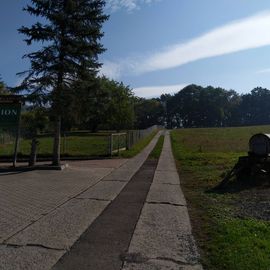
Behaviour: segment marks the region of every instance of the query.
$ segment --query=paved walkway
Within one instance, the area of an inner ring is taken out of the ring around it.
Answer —
[[[137,156],[129,160],[107,161],[90,161],[70,163],[69,168],[63,171],[39,171],[8,175],[0,174],[0,270],[33,270],[63,269],[87,269],[160,270],[166,269],[175,270],[197,270],[202,269],[198,262],[199,256],[193,239],[185,200],[180,187],[179,179],[172,154],[169,133],[166,133],[163,150],[158,164],[150,164],[147,158],[157,141],[160,132],[145,149]],[[76,260],[81,263],[80,256],[84,258],[89,257],[96,261],[104,260],[104,265],[115,265],[110,268],[97,268],[93,266],[86,268],[87,264],[82,262],[79,268],[70,264]],[[112,259],[108,258],[121,251],[122,255]],[[84,244],[84,249],[81,249],[80,242]]]
[[[0,174],[0,270],[20,270],[24,269],[31,270],[49,269],[67,252],[80,236],[115,198],[136,172],[140,168],[155,145],[159,136],[159,133],[140,154],[133,158],[115,163],[111,161],[99,163],[98,164],[105,167],[81,165],[75,162],[70,164],[69,168],[63,171],[35,171],[18,174]]]
[[[169,132],[166,132],[163,149],[159,161],[150,190],[145,203],[130,244],[123,269],[124,270],[201,270],[202,268],[198,262],[199,256],[192,234],[188,212],[185,199],[180,186],[179,178],[175,164],[174,158],[172,152]]]

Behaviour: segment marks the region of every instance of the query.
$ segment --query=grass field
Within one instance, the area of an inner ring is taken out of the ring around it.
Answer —
[[[237,161],[239,156],[247,154],[248,148],[248,141],[251,135],[259,132],[270,133],[270,126],[260,126],[256,127],[195,129],[187,129],[175,130],[171,132],[173,149],[179,170],[181,182],[187,200],[194,232],[202,257],[202,262],[204,269],[215,270],[270,270],[270,231],[269,214],[259,215],[255,213],[261,210],[256,208],[256,204],[253,204],[254,211],[248,211],[252,201],[256,199],[259,204],[257,196],[264,192],[266,195],[263,203],[269,203],[270,197],[270,187],[248,189],[237,192],[224,192],[220,193],[212,192],[211,189],[217,185],[225,174]]]
[[[87,133],[71,135],[67,136],[61,139],[61,155],[68,157],[102,157],[110,155],[110,138],[109,134],[99,134],[95,135]],[[120,152],[120,156],[127,158],[132,157],[139,153],[152,139],[157,132],[156,130],[146,137],[140,140],[127,151]],[[52,155],[53,143],[53,137],[43,136],[38,138],[39,143],[37,152],[39,157],[49,157]],[[31,145],[31,140],[21,139],[19,145],[18,157],[28,157],[30,153]],[[11,157],[14,151],[14,142],[4,144],[0,142],[0,157]],[[126,136],[114,136],[113,143],[113,150],[118,149],[118,144],[120,148],[125,147],[126,143]],[[114,155],[118,156],[118,152],[115,150]]]
[[[62,139],[61,153],[67,156],[99,156],[108,155],[109,147],[109,141],[108,137],[104,136],[70,136],[63,140]],[[39,141],[38,148],[38,156],[47,156],[51,155],[53,146],[53,137],[44,137],[37,140]],[[19,147],[19,156],[28,156],[30,152],[31,146],[31,141],[29,140],[21,139]],[[4,144],[0,145],[0,156],[11,156],[14,150],[14,143],[10,144]]]

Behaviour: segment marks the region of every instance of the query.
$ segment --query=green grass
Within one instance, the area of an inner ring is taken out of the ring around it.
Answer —
[[[164,140],[164,135],[161,135],[158,140],[158,141],[155,146],[151,153],[150,152],[149,158],[152,159],[159,159],[163,146]]]
[[[108,155],[109,151],[109,136],[69,136],[61,140],[62,145],[61,146],[61,153],[64,155],[74,157],[78,156],[82,157],[93,156],[101,156]],[[38,148],[38,156],[49,156],[52,154],[53,144],[53,137],[43,137],[38,139],[39,143]],[[30,154],[31,144],[31,140],[21,139],[19,146],[19,156],[27,156]],[[0,156],[11,156],[14,150],[14,144],[12,143],[10,144],[4,144],[0,145]]]
[[[65,156],[74,157],[92,157],[107,156],[109,155],[110,137],[106,134],[96,134],[92,135],[87,133],[83,134],[79,133],[81,134],[71,136],[67,136],[61,139],[61,154]],[[126,151],[120,152],[120,156],[125,158],[129,158],[134,156],[140,152],[153,138],[158,131],[155,131],[145,138],[136,143],[131,149]],[[39,143],[38,146],[38,156],[43,157],[51,156],[53,147],[53,137],[42,136],[38,138]],[[31,140],[21,139],[19,145],[19,149],[18,153],[19,157],[25,157],[29,156],[31,147]],[[10,143],[0,144],[0,157],[11,157],[13,153],[14,149],[14,142]],[[113,145],[113,150],[117,149],[119,144],[120,148],[125,147],[126,139],[125,135],[120,137],[114,136]],[[118,138],[120,139],[118,143]]]
[[[139,153],[147,146],[157,133],[159,131],[153,131],[150,135],[141,140],[137,143],[132,146],[131,149],[124,151],[120,153],[120,156],[124,158],[129,158],[133,157]]]
[[[193,227],[193,231],[202,255],[202,262],[205,269],[212,270],[250,270],[270,270],[270,223],[261,221],[254,219],[246,219],[238,218],[234,213],[234,203],[237,199],[238,193],[229,194],[229,193],[222,194],[207,192],[212,188],[219,183],[224,175],[235,163],[240,155],[245,155],[248,150],[248,141],[251,135],[260,132],[270,133],[270,126],[258,126],[256,127],[227,128],[195,129],[187,129],[175,130],[171,132],[173,150],[178,166],[181,178],[181,183],[188,202],[189,210]]]
[[[213,238],[208,247],[209,257],[208,259],[212,269],[236,270],[258,269],[262,270],[265,269],[269,269],[270,263],[270,258],[269,254],[270,248],[270,227],[268,223],[250,219],[246,220],[236,219],[237,218],[226,221],[220,221],[217,230],[213,234]]]

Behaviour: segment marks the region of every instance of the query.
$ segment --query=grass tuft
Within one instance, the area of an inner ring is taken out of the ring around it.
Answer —
[[[152,159],[159,159],[163,146],[164,140],[164,135],[161,135],[158,140],[158,141],[155,146],[151,153],[150,152],[149,158]]]

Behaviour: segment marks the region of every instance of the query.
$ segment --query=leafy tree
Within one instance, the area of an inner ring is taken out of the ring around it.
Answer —
[[[9,92],[4,82],[4,80],[3,82],[0,75],[0,95],[5,95],[9,94]]]
[[[67,107],[66,113],[63,117],[63,128],[66,129],[75,128],[91,130],[92,132],[96,132],[99,128],[108,129],[117,129],[115,130],[125,129],[133,127],[134,117],[133,94],[129,88],[122,83],[104,77],[100,77],[97,79],[93,79],[93,77],[84,77],[86,79],[75,82],[71,88],[71,98]],[[83,97],[84,103],[81,102]]]
[[[235,125],[238,121],[237,119],[238,115],[237,108],[240,103],[240,99],[236,92],[232,90],[228,91],[221,88],[215,88],[211,86],[205,87],[206,88],[196,85],[189,85],[167,100],[167,115],[169,127],[214,127],[227,126],[233,124]]]
[[[105,4],[105,0],[42,0],[31,0],[32,4],[27,6],[25,9],[30,14],[42,19],[43,23],[38,22],[30,27],[23,27],[19,29],[19,32],[27,36],[25,41],[29,46],[34,42],[44,45],[40,50],[24,55],[31,61],[31,68],[27,71],[19,73],[26,76],[18,90],[26,89],[29,93],[29,99],[34,101],[47,102],[51,105],[55,119],[55,133],[53,153],[53,164],[60,165],[60,138],[61,120],[64,115],[70,100],[71,86],[73,83],[83,77],[86,73],[95,76],[100,66],[97,56],[105,50],[99,41],[103,35],[101,29],[103,23],[109,18],[103,12],[103,8]]]
[[[72,88],[72,100],[71,98],[68,112],[64,118],[64,121],[70,124],[66,126],[69,128],[72,127],[70,126],[85,129],[89,129],[95,132],[98,128],[100,124],[104,121],[106,106],[108,102],[108,90],[101,87],[100,78],[94,78],[91,76],[87,76],[84,80],[80,80],[75,83]],[[83,97],[84,102],[81,101]]]
[[[160,100],[156,99],[149,99],[137,98],[135,102],[135,124],[136,128],[143,129],[147,128],[154,125],[164,125],[165,115],[164,116],[165,111],[164,105]]]
[[[250,93],[243,95],[242,96],[241,104],[240,104],[239,108],[239,112],[241,120],[241,124],[250,125],[261,125],[270,124],[270,114],[269,110],[270,98],[270,90],[264,88],[258,87],[253,89]]]
[[[134,113],[133,94],[131,90],[128,86],[125,86],[122,82],[120,83],[114,80],[110,80],[104,77],[100,78],[100,86],[103,103],[102,106],[103,106],[101,110],[97,108],[101,119],[103,119],[103,123],[110,129],[114,129],[118,131],[122,129],[128,129],[133,127],[134,119]],[[97,102],[98,107],[102,102]]]

